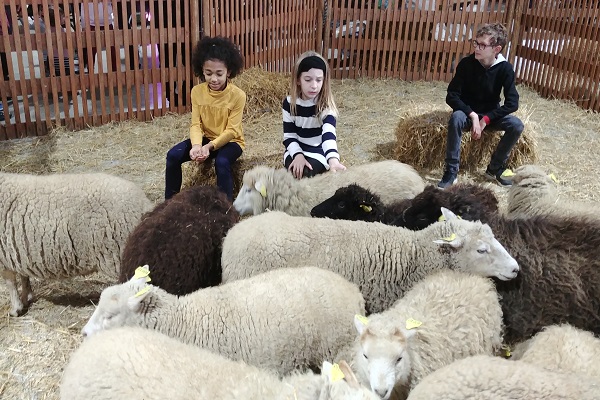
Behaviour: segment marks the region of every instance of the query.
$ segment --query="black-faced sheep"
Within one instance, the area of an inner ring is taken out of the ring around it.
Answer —
[[[323,362],[321,376],[310,372],[294,374],[282,379],[269,371],[260,369],[240,361],[233,361],[208,350],[189,345],[151,330],[130,327],[104,332],[87,339],[74,353],[64,371],[60,388],[61,400],[81,400],[85,399],[102,400],[129,399],[160,400],[216,400],[220,399],[241,400],[379,400],[377,396],[359,384],[346,362],[340,362],[338,368],[327,362]]]
[[[298,180],[287,170],[270,168],[265,166],[259,166],[245,172],[243,179],[243,185],[233,204],[241,215],[252,214],[256,215],[262,213],[266,210],[277,211],[282,211],[295,216],[310,216],[310,209],[332,195],[336,189],[356,182],[372,190],[376,190],[385,204],[405,198],[411,198],[424,189],[424,181],[411,166],[392,160],[382,161],[349,167],[346,171],[332,172]]]
[[[600,205],[597,203],[588,203],[565,198],[560,199],[556,183],[556,179],[552,174],[548,175],[541,167],[533,165],[525,165],[516,169],[513,184],[508,192],[507,209],[507,214],[510,218],[529,217],[539,215],[544,215],[553,214],[562,216],[567,215],[584,216],[590,219],[599,220]]]
[[[561,400],[598,400],[600,392],[600,382],[584,375],[567,374],[550,371],[540,367],[523,362],[506,360],[499,357],[494,357],[479,355],[460,360],[436,371],[424,378],[409,394],[408,400],[497,400],[502,399]]]
[[[239,215],[223,193],[213,186],[195,186],[179,193],[172,198],[160,204],[152,211],[143,216],[142,220],[130,235],[123,252],[119,282],[125,282],[132,276],[138,266],[149,264],[152,270],[152,283],[173,294],[182,295],[190,293],[200,288],[218,285],[221,281],[221,257],[222,241],[228,231],[239,219]]]
[[[152,204],[141,189],[136,184],[121,178],[105,174],[57,174],[41,176],[18,174],[0,173],[0,214],[3,221],[3,232],[0,236],[0,274],[5,278],[11,300],[10,315],[19,316],[33,296],[28,278],[51,279],[89,274],[99,270],[115,281],[119,273],[121,251],[129,234],[137,224],[143,214],[151,209]],[[21,277],[22,285],[20,297],[16,285],[17,274]]]
[[[510,219],[496,213],[484,213],[480,219],[489,225],[498,240],[517,261],[521,269],[516,279],[504,282],[497,281],[497,289],[502,296],[501,302],[506,326],[505,339],[510,344],[527,339],[547,325],[569,323],[578,328],[600,333],[600,233],[600,224],[578,217],[539,216],[529,219]],[[429,203],[424,199],[412,203],[397,224],[412,229],[417,229],[437,222],[441,214],[438,201],[434,199]]]
[[[485,220],[487,214],[498,212],[498,201],[492,191],[479,185],[472,185],[460,184],[454,185],[443,191],[434,186],[430,185],[412,199],[404,199],[386,206],[382,203],[377,195],[369,190],[354,184],[338,189],[334,195],[312,209],[311,213],[312,217],[325,217],[335,219],[358,220],[373,222],[380,222],[390,225],[401,226],[416,230],[423,229],[430,224],[429,220],[439,218],[441,207],[445,207],[466,220]],[[414,212],[413,208],[421,212]],[[427,208],[420,205],[426,204]]]
[[[435,224],[424,230],[417,232],[378,223],[336,220],[321,218],[293,217],[281,212],[271,212],[252,217],[237,224],[231,229],[224,240],[222,262],[224,282],[241,279],[266,271],[279,268],[314,265],[337,272],[360,287],[370,312],[379,312],[389,307],[415,283],[430,273],[443,269],[454,269],[486,276],[495,276],[501,279],[512,279],[517,275],[519,268],[516,262],[496,240],[488,226],[480,223],[458,219],[452,212],[443,209],[448,221]]]
[[[102,293],[96,310],[82,330],[83,335],[90,336],[100,331],[125,326],[139,326],[156,330],[185,342],[209,349],[232,359],[241,359],[253,365],[286,374],[296,369],[318,368],[324,359],[330,359],[355,338],[352,319],[356,313],[364,312],[364,299],[356,286],[333,272],[314,267],[305,267],[294,269],[279,269],[251,278],[199,290],[184,296],[172,295],[157,287],[146,284],[145,276],[134,277],[128,282],[106,288]]]

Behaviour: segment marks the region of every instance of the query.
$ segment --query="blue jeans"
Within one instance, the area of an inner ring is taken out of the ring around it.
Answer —
[[[225,193],[231,202],[233,199],[233,179],[231,171],[231,165],[242,155],[242,150],[238,143],[230,142],[220,148],[210,153],[209,159],[214,158],[217,185],[220,190]],[[165,199],[169,199],[180,191],[182,183],[182,164],[191,160],[189,153],[192,147],[191,140],[187,139],[172,147],[168,152],[166,158],[165,187]],[[209,143],[209,139],[203,138],[202,146]]]
[[[501,119],[490,124],[484,130],[490,129],[505,131],[493,154],[488,169],[494,172],[504,167],[512,149],[517,142],[524,128],[522,121],[518,118],[512,115],[507,115]],[[448,129],[446,155],[445,161],[447,170],[457,173],[459,169],[461,139],[463,130],[470,130],[472,125],[471,119],[461,110],[453,112],[448,124]]]

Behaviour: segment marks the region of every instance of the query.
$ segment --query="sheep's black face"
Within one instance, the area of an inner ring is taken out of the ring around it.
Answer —
[[[311,216],[316,217],[324,217],[334,219],[341,219],[357,221],[367,221],[369,222],[380,221],[382,212],[382,207],[378,197],[367,190],[355,184],[338,189],[334,195],[320,204],[314,207],[311,211]]]

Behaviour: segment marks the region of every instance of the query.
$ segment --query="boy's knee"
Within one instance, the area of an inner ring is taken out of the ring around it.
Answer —
[[[231,164],[227,158],[216,157],[215,162],[215,169],[218,171],[229,171],[231,168]]]

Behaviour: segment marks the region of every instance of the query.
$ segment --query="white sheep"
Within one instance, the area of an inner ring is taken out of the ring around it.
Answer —
[[[512,361],[497,357],[479,355],[457,361],[432,373],[423,379],[409,394],[408,400],[473,400],[525,399],[538,400],[598,400],[600,395],[600,382],[584,375],[567,374],[550,371],[534,365],[519,361]]]
[[[570,325],[553,325],[538,333],[532,338],[516,346],[512,353],[512,359],[522,361],[555,371],[588,375],[600,381],[600,339],[594,336],[591,332],[578,329]]]
[[[359,336],[354,345],[353,367],[360,381],[384,399],[389,399],[393,392],[404,393],[432,372],[459,359],[478,354],[493,355],[502,345],[502,312],[493,282],[483,277],[452,271],[444,271],[429,276],[419,282],[389,309],[379,314],[373,314],[367,319],[359,316],[355,317],[355,323]]]
[[[60,278],[88,274],[99,270],[116,280],[119,270],[121,250],[129,234],[139,221],[143,213],[150,210],[152,205],[144,193],[136,184],[118,177],[100,173],[90,174],[59,174],[39,176],[24,174],[0,173],[0,212],[4,227],[0,240],[0,273],[6,281],[11,301],[10,315],[19,316],[33,296],[28,277],[43,279]],[[21,276],[22,285],[20,298],[17,288],[16,277]]]
[[[345,171],[324,173],[311,178],[297,180],[286,169],[277,169],[264,166],[259,166],[245,172],[243,179],[243,185],[233,204],[236,209],[241,215],[252,214],[256,215],[262,213],[266,210],[281,211],[297,216],[309,216],[312,208],[333,195],[338,188],[354,183],[371,190],[379,196],[384,204],[388,204],[406,198],[412,198],[424,190],[424,181],[411,166],[392,160],[371,163],[350,167]]]
[[[297,368],[319,367],[323,359],[330,359],[343,347],[354,340],[352,316],[364,309],[364,301],[357,287],[335,273],[314,267],[307,267],[298,269],[283,269],[269,272],[253,278],[215,287],[205,288],[179,298],[151,285],[145,286],[145,279],[133,277],[130,281],[107,288],[102,293],[97,308],[81,332],[86,336],[104,330],[122,326],[139,326],[154,329],[188,343],[212,350],[232,359],[241,359],[253,365],[286,374]]]
[[[513,184],[508,192],[507,207],[507,216],[511,218],[519,218],[553,214],[563,216],[567,215],[572,216],[583,216],[595,220],[599,220],[600,205],[594,203],[578,201],[564,198],[560,198],[557,186],[556,187],[557,179],[553,174],[547,174],[541,167],[534,165],[525,165],[516,169]]]
[[[249,400],[257,399],[274,400],[378,400],[377,396],[359,384],[347,364],[341,361],[338,368],[327,362],[323,363],[322,374],[318,376],[312,372],[298,374],[282,379],[271,373],[246,364],[241,361],[233,361],[204,349],[182,343],[177,340],[154,331],[138,328],[122,328],[101,333],[85,340],[72,356],[64,371],[60,388],[61,400],[104,400],[127,399],[162,400],[214,399]]]
[[[442,209],[447,221],[434,224],[423,230],[417,231],[377,223],[316,218],[295,217],[279,212],[271,212],[249,218],[233,226],[224,239],[222,255],[223,283],[249,277],[268,270],[305,265],[315,265],[337,272],[360,287],[369,312],[380,312],[389,307],[415,283],[430,273],[442,269],[454,269],[506,280],[515,278],[519,269],[517,262],[511,257],[495,238],[489,226],[476,222],[459,219],[450,210]]]

